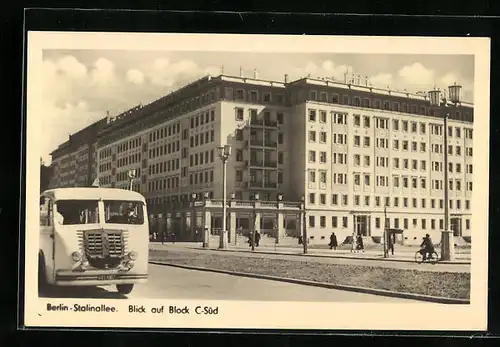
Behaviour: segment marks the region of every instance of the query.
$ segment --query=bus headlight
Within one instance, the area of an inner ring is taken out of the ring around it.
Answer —
[[[136,260],[138,255],[137,252],[133,251],[131,251],[128,255],[129,259],[133,261]]]
[[[127,266],[130,270],[134,265],[134,261],[130,260],[127,262]]]
[[[82,269],[86,269],[90,266],[89,262],[85,260],[86,261],[82,261],[81,266]]]
[[[74,251],[76,252],[73,252],[71,256],[72,256],[73,261],[77,262],[81,260],[82,258],[82,253],[78,251]]]

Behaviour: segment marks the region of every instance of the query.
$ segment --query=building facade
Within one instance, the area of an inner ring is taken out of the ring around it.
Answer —
[[[201,196],[207,192],[211,199],[222,199],[222,166],[215,148],[227,144],[232,146],[232,153],[227,162],[227,198],[249,201],[257,193],[263,201],[275,201],[277,193],[283,193],[285,201],[300,201],[304,197],[308,235],[314,240],[325,240],[333,230],[340,240],[356,232],[366,236],[380,236],[384,227],[404,229],[406,240],[418,242],[426,232],[438,239],[444,226],[444,183],[450,187],[449,201],[452,227],[458,236],[469,236],[471,228],[473,105],[463,103],[451,108],[448,124],[448,145],[443,144],[443,108],[430,106],[427,96],[317,79],[306,78],[291,82],[286,79],[282,82],[221,75],[202,78],[150,104],[132,109],[101,127],[93,148],[97,156],[94,165],[102,185],[126,189],[130,183],[127,173],[132,168],[138,173],[132,187],[146,196],[151,210],[155,213],[167,213],[176,202],[188,200],[193,192]],[[76,159],[71,152],[60,156],[61,183],[73,182],[67,177],[75,177],[79,164],[71,165]],[[235,224],[247,227],[250,217],[242,217]],[[449,152],[449,166],[444,168],[444,150]],[[276,219],[273,215],[263,217],[261,227],[266,228],[266,219]],[[443,182],[445,169],[449,169],[449,182]],[[296,224],[296,216],[290,216],[290,225]]]

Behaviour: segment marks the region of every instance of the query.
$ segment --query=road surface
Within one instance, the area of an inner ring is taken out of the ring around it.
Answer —
[[[418,301],[400,299],[317,287],[287,283],[277,281],[257,279],[202,271],[184,269],[168,266],[149,264],[149,280],[148,284],[137,285],[129,296],[118,295],[114,286],[94,288],[62,288],[52,293],[49,297],[87,298],[139,299],[143,298],[156,299],[195,299],[218,300],[244,300],[267,301],[315,301],[338,302],[391,302],[398,303],[409,302],[414,303]]]

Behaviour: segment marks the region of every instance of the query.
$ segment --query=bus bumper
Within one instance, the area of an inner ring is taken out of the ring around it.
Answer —
[[[59,286],[95,286],[119,284],[134,284],[147,283],[148,275],[144,274],[122,273],[114,271],[94,271],[90,270],[82,272],[77,272],[69,270],[60,270],[56,272],[55,284]]]

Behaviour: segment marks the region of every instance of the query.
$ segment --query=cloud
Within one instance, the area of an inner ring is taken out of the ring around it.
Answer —
[[[370,78],[369,79],[370,83],[375,87],[383,88],[387,88],[387,86],[392,86],[394,83],[394,79],[392,74],[388,73],[380,73]]]
[[[91,72],[92,80],[95,84],[99,85],[103,85],[108,84],[113,82],[115,78],[115,71],[114,73],[115,66],[113,62],[107,59],[103,58],[99,58],[94,64],[94,68]]]
[[[134,84],[143,84],[145,79],[144,76],[144,74],[139,70],[135,69],[131,69],[127,71],[126,77],[128,81]]]
[[[68,55],[61,58],[56,64],[52,64],[55,72],[60,72],[68,77],[75,78],[85,78],[87,75],[87,70],[86,66],[81,63],[73,56]]]
[[[431,69],[426,68],[420,63],[413,63],[415,64],[405,66],[399,70],[398,74],[404,84],[405,83],[411,85],[416,85],[420,86],[427,85],[432,85],[435,81],[435,72]]]

